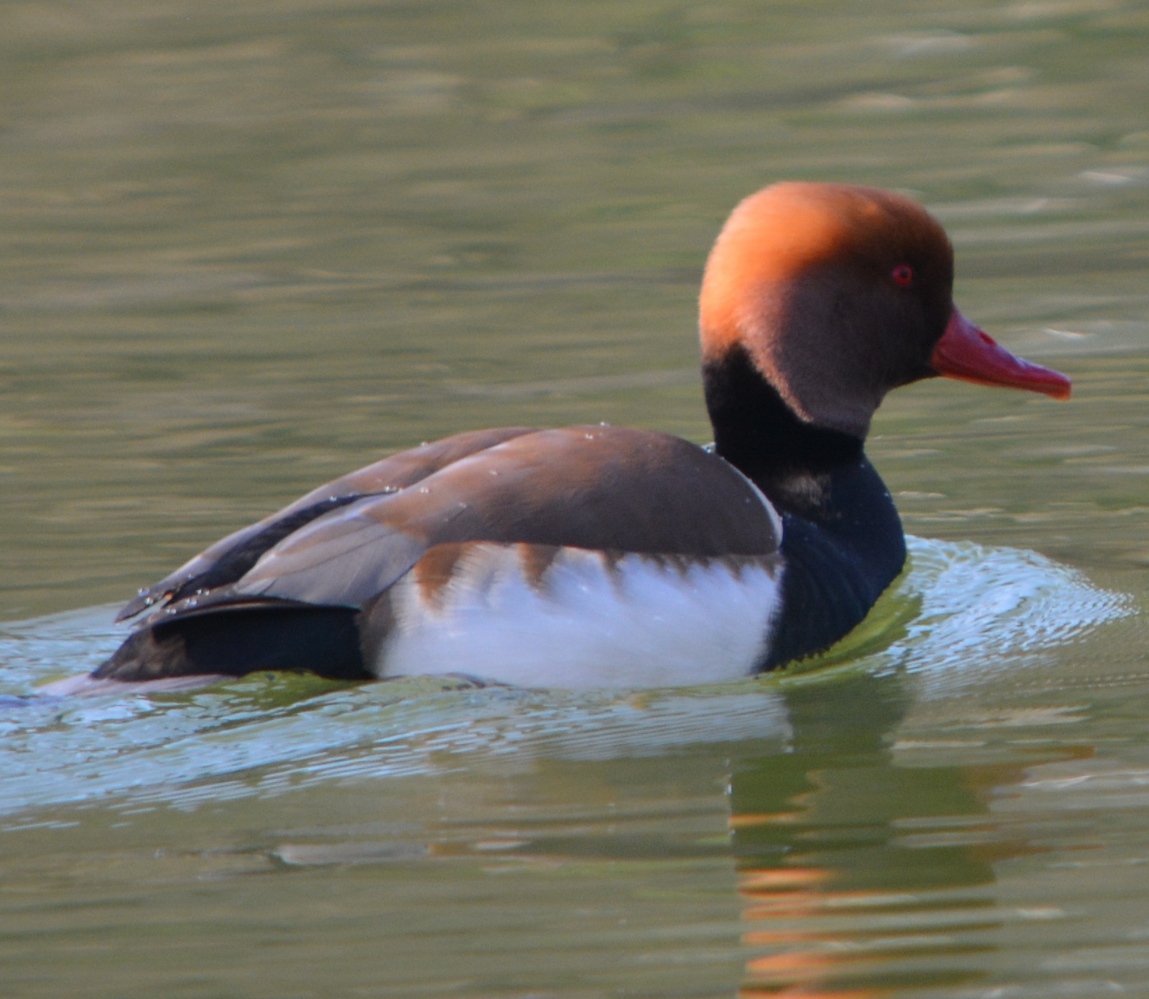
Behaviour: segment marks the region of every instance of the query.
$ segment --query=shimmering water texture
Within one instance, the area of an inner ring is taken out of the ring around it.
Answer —
[[[823,677],[834,667],[852,672],[920,674],[924,693],[998,683],[1013,673],[1048,661],[1059,647],[1132,610],[1130,599],[1093,587],[1082,575],[1030,552],[912,539],[910,569],[856,633],[819,660],[758,680],[711,688],[580,695],[469,686],[466,682],[419,678],[348,687],[305,677],[259,676],[188,693],[139,691],[63,698],[36,691],[46,678],[93,665],[113,647],[122,630],[108,626],[108,609],[56,616],[3,627],[0,638],[4,700],[0,702],[0,812],[19,826],[21,812],[41,806],[108,800],[123,808],[162,803],[183,807],[240,796],[281,794],[329,781],[417,774],[507,757],[526,767],[535,757],[583,759],[660,755],[688,745],[766,738],[785,750],[790,733],[779,687],[798,675]]]
[[[1138,0],[660,2],[655,0],[381,2],[0,2],[0,621],[0,695],[0,994],[25,999],[415,999],[703,999],[1012,999],[1149,996],[1149,499],[1149,8]],[[216,539],[340,474],[422,441],[478,427],[612,422],[710,440],[697,370],[698,277],[722,219],[742,196],[779,178],[855,182],[910,192],[944,223],[956,247],[956,302],[1001,344],[1074,378],[1071,402],[939,380],[898,389],[880,407],[866,450],[915,539],[910,571],[859,632],[819,662],[776,676],[705,689],[576,694],[473,687],[434,679],[346,687],[303,677],[258,677],[193,691],[52,699],[42,685],[93,667],[117,642],[111,609]]]
[[[1099,836],[1092,817],[1122,807],[1134,818],[1149,808],[1148,769],[1096,759],[1091,740],[1107,738],[1105,717],[1048,689],[1061,664],[1140,619],[1133,599],[1095,586],[1079,572],[1028,551],[911,538],[911,567],[858,632],[820,660],[782,674],[709,688],[582,694],[476,687],[424,678],[351,686],[302,677],[252,677],[197,691],[60,698],[41,694],[41,683],[93,663],[116,643],[110,607],[7,625],[0,641],[0,818],[7,848],[0,866],[0,965],[31,994],[320,996],[334,973],[346,995],[566,995],[721,996],[808,996],[876,999],[894,994],[986,997],[978,981],[1029,982],[1019,995],[1107,995],[1140,972],[1113,972],[1111,961],[1138,962],[1144,946],[1113,928],[1127,861],[1140,855],[1138,827],[1115,821]],[[1095,705],[1121,676],[1111,671],[1079,678]],[[1084,934],[1105,942],[1100,955],[1076,943]],[[1073,852],[1084,836],[1097,844],[1090,854]]]

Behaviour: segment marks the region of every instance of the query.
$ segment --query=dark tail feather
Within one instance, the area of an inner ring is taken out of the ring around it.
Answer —
[[[238,676],[260,671],[308,671],[332,679],[360,680],[373,678],[362,656],[355,610],[343,608],[306,608],[293,607],[226,611],[185,617],[138,630],[129,636],[114,654],[91,674],[93,678],[135,682],[171,677],[212,674]]]

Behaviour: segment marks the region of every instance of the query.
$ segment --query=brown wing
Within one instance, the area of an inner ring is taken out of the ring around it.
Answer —
[[[395,454],[319,487],[283,509],[220,540],[160,581],[144,589],[118,613],[117,621],[129,619],[149,608],[165,602],[175,603],[193,595],[206,595],[240,579],[265,552],[309,523],[366,496],[385,495],[405,488],[470,454],[523,434],[532,433],[531,428],[514,427],[483,430],[459,434]]]
[[[213,593],[185,597],[171,608],[190,611],[211,604],[274,600],[361,607],[389,587],[435,545],[471,541],[518,542],[616,551],[708,557],[770,554],[779,546],[772,514],[759,492],[727,462],[681,439],[654,432],[597,426],[514,434],[469,453],[398,490],[360,498],[319,515],[266,549],[251,568]]]

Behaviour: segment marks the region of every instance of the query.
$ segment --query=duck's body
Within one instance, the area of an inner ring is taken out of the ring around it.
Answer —
[[[94,678],[131,681],[193,675],[238,675],[263,669],[304,669],[345,679],[450,673],[531,686],[657,686],[721,681],[762,671],[827,647],[859,623],[904,565],[905,547],[896,508],[862,449],[871,416],[887,389],[937,373],[1067,395],[1065,377],[1015,359],[965,320],[951,304],[952,254],[941,227],[908,199],[864,188],[795,184],[770,187],[739,205],[710,255],[702,296],[703,375],[716,440],[712,451],[658,432],[594,426],[539,431],[513,428],[466,433],[400,453],[315,490],[276,515],[226,538],[129,603],[120,618],[149,614]]]

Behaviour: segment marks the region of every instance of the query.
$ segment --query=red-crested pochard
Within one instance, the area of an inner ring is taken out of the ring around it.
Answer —
[[[952,304],[953,254],[941,225],[907,197],[865,187],[783,182],[752,195],[734,210],[711,251],[701,291],[702,370],[714,441],[712,450],[660,432],[595,425],[545,430],[518,427],[468,432],[394,455],[314,490],[283,510],[218,542],[126,605],[119,619],[145,614],[137,629],[91,677],[121,681],[303,669],[336,678],[386,678],[415,674],[461,674],[493,682],[556,687],[684,685],[744,677],[827,648],[857,625],[904,566],[905,544],[895,504],[862,450],[873,413],[891,388],[939,375],[1069,397],[1068,378],[1013,356],[967,320]]]

